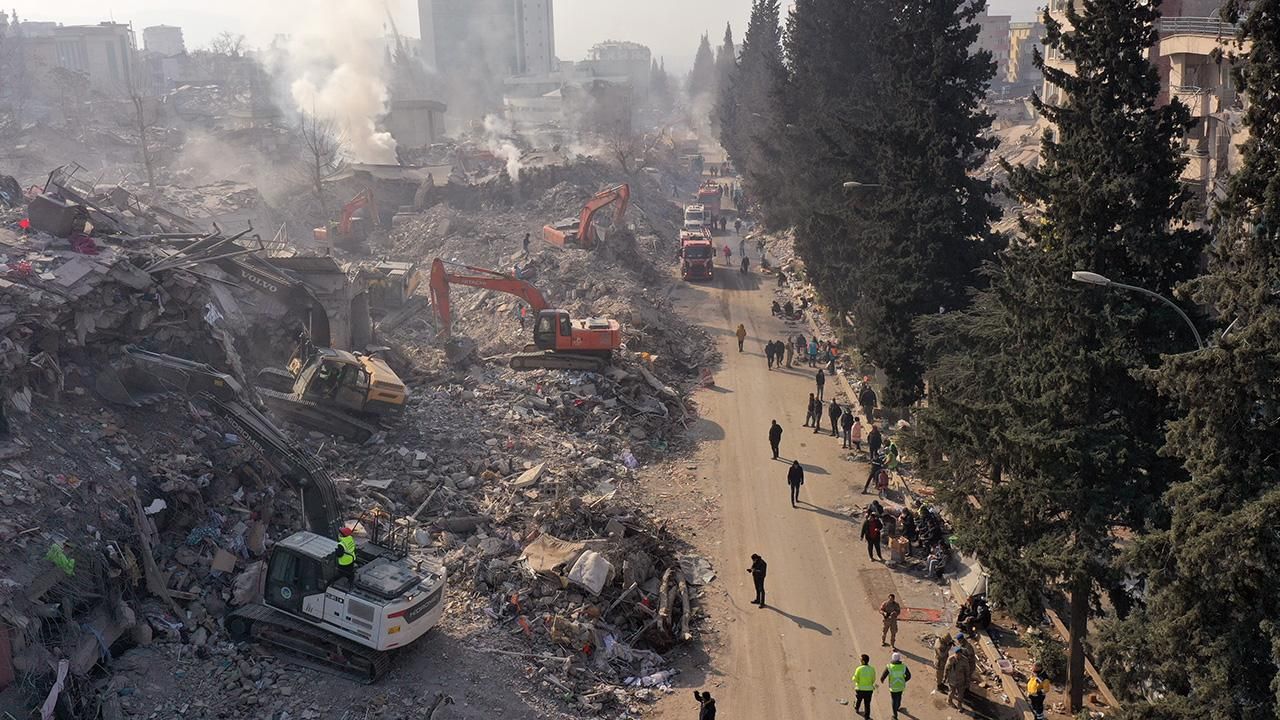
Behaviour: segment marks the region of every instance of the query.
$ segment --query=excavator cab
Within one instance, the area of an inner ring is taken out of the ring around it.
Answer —
[[[540,350],[554,350],[571,348],[573,329],[571,320],[567,311],[558,309],[550,309],[539,312],[534,330],[534,345]]]

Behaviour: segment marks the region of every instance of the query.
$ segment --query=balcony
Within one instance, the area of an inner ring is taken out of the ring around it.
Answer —
[[[1208,117],[1213,111],[1212,94],[1209,89],[1192,86],[1174,85],[1170,88],[1171,95],[1189,108],[1193,117],[1198,119]]]
[[[1212,17],[1166,17],[1157,19],[1157,28],[1159,36],[1175,35],[1179,34],[1205,36],[1221,39],[1232,39],[1238,34],[1239,26],[1235,24],[1227,23],[1218,18]]]

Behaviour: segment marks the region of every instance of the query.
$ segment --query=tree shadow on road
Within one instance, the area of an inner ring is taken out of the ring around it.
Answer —
[[[784,611],[772,605],[765,605],[766,609],[770,610],[783,616],[791,620],[803,629],[816,631],[823,635],[830,636],[833,634],[830,629],[820,623]]]

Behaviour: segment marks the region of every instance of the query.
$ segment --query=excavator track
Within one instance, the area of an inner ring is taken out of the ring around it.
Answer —
[[[252,640],[282,651],[290,662],[340,676],[365,684],[370,684],[382,677],[391,667],[391,653],[372,649],[325,631],[311,624],[261,604],[250,604],[237,609],[227,617],[226,624],[233,640],[242,641]]]
[[[256,389],[270,410],[280,415],[288,421],[305,427],[340,436],[352,442],[363,443],[378,431],[378,427],[342,412],[329,409],[312,402],[298,399],[289,394],[258,386]]]
[[[510,359],[510,368],[517,370],[557,369],[580,370],[584,371],[599,372],[603,370],[607,364],[607,359],[601,356],[543,351],[526,351],[512,355]]]

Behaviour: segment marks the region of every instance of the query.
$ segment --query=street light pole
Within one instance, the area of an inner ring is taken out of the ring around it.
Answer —
[[[1144,288],[1114,281],[1099,274],[1087,271],[1073,271],[1071,277],[1072,281],[1104,287],[1117,288],[1134,292],[1156,299],[1174,310],[1182,319],[1191,331],[1195,339],[1198,349],[1203,350],[1205,346],[1200,335],[1193,322],[1179,306],[1171,300],[1159,294]]]

